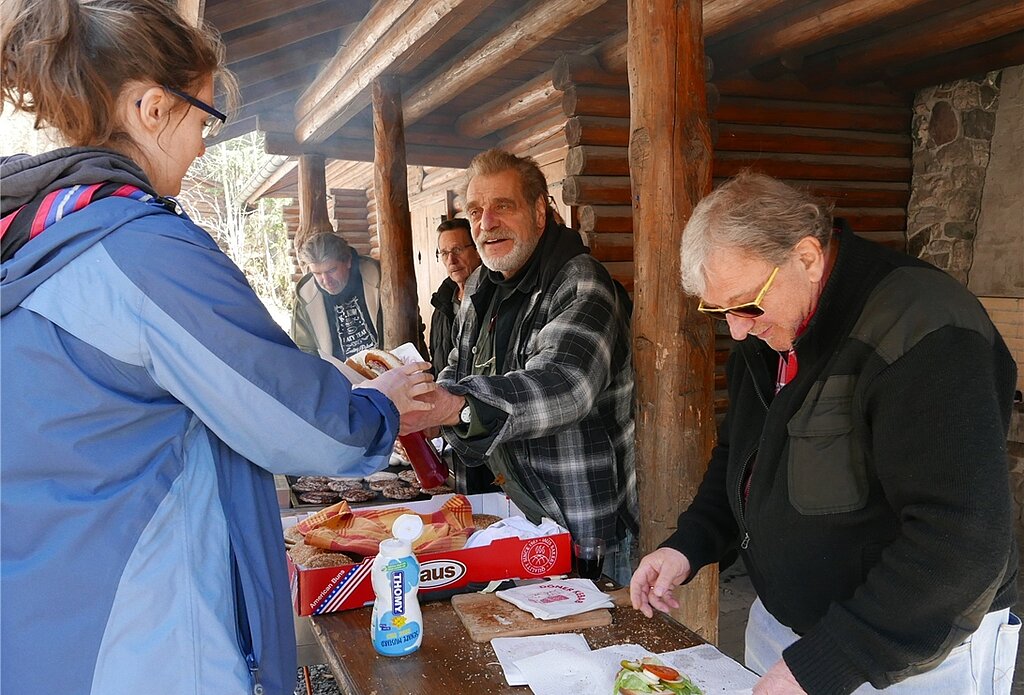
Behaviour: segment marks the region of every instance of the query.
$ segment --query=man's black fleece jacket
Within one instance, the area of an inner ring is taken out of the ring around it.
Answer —
[[[952,278],[928,264],[862,240],[845,229],[839,233],[838,256],[815,315],[796,346],[799,368],[796,378],[773,397],[778,354],[753,336],[738,344],[728,362],[729,407],[706,475],[693,503],[679,518],[677,530],[663,545],[686,554],[695,572],[739,546],[756,590],[768,611],[802,637],[784,652],[785,662],[809,695],[845,695],[866,681],[879,689],[934,667],[975,629],[987,612],[1013,605],[1018,562],[1013,530],[1005,443],[1017,370],[1006,346],[975,297]],[[749,497],[744,504],[741,488],[746,471],[752,471]]]

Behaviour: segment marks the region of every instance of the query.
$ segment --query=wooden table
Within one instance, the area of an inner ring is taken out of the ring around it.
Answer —
[[[347,695],[450,695],[454,693],[468,693],[522,695],[528,691],[525,686],[513,687],[506,685],[501,668],[490,643],[474,643],[448,600],[422,603],[424,636],[421,648],[413,654],[403,657],[383,657],[374,652],[370,639],[370,607],[310,617],[313,631],[320,644],[341,691]],[[661,613],[649,620],[628,605],[628,594],[623,602],[621,593],[617,593],[612,625],[581,630],[592,650],[621,643],[639,644],[655,654],[698,645],[705,641],[678,622]]]

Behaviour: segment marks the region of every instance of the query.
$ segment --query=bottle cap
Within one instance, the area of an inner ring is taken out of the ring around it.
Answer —
[[[421,535],[423,528],[423,520],[419,515],[413,514],[402,514],[394,521],[392,529],[392,535],[396,538],[411,544],[414,541]]]

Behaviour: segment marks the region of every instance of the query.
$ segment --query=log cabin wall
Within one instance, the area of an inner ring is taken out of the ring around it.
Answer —
[[[367,222],[368,209],[367,204],[367,194],[365,190],[359,189],[329,188],[333,203],[331,207],[333,224],[336,232],[360,255],[369,255],[371,248],[371,240]]]
[[[811,92],[794,81],[780,85],[736,79],[716,84],[722,97],[713,112],[717,134],[713,172],[716,185],[747,167],[789,181],[836,202],[836,214],[846,217],[861,236],[899,248],[905,248],[906,210],[911,172],[910,98],[882,91],[826,89]],[[629,104],[625,83],[616,88],[606,76],[601,84],[574,83],[565,90],[567,154],[564,189],[567,202],[574,206],[574,221],[594,253],[627,288],[632,286],[632,217],[628,168]]]

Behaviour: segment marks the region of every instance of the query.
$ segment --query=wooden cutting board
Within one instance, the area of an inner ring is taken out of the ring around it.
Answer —
[[[452,607],[467,629],[473,642],[487,642],[496,637],[510,637],[549,634],[610,625],[613,617],[608,609],[597,609],[580,614],[554,620],[541,620],[492,594],[471,593],[455,595],[451,599]]]

